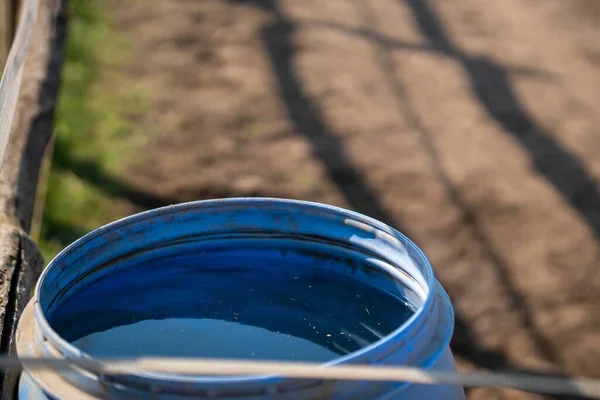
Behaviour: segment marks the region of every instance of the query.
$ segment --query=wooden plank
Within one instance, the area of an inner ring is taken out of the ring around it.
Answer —
[[[38,249],[28,236],[33,210],[40,167],[44,152],[53,132],[54,111],[60,82],[60,69],[63,57],[63,46],[66,30],[66,0],[42,0],[23,73],[23,78],[12,128],[12,133],[0,175],[0,352],[13,354],[16,323],[31,294],[31,290],[41,270],[43,263]],[[3,400],[15,398],[18,375],[10,372],[3,375],[0,382]]]

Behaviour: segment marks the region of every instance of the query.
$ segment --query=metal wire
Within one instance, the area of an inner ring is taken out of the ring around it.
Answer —
[[[600,399],[600,380],[519,374],[503,374],[478,372],[460,373],[424,370],[419,368],[358,365],[325,366],[321,364],[311,363],[205,359],[177,358],[97,359],[72,360],[52,358],[19,358],[11,356],[0,356],[0,368],[9,369],[24,367],[31,370],[44,369],[52,369],[65,372],[75,367],[86,369],[100,375],[105,374],[119,375],[146,372],[186,375],[222,376],[241,375],[274,375],[291,378],[330,380],[408,382],[419,384],[437,384],[460,385],[466,387],[506,388],[555,395],[572,395]]]

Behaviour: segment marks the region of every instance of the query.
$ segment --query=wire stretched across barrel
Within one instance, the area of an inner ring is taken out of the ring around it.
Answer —
[[[558,377],[552,376],[482,372],[459,373],[436,371],[407,367],[389,367],[354,365],[324,366],[314,363],[203,359],[199,358],[154,358],[93,360],[89,359],[72,360],[53,358],[21,358],[10,356],[0,356],[0,368],[7,369],[26,367],[33,370],[42,369],[53,369],[62,372],[70,371],[74,366],[102,374],[120,375],[135,372],[149,372],[188,375],[201,375],[218,376],[275,374],[282,377],[306,379],[408,382],[423,384],[449,384],[467,387],[505,388],[534,392],[542,394],[583,396],[594,399],[600,399],[600,380]]]

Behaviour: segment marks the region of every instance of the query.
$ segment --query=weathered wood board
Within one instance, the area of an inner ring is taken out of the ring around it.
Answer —
[[[23,78],[11,135],[3,165],[0,174],[0,353],[13,352],[15,329],[19,316],[30,297],[32,289],[43,265],[42,259],[37,247],[28,236],[33,210],[39,171],[46,147],[52,135],[55,104],[57,100],[66,28],[66,0],[42,0],[40,7],[23,73]],[[15,398],[18,375],[10,372],[2,375],[1,385],[3,399]]]

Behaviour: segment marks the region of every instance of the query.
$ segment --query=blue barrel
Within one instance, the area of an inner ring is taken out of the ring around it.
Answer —
[[[453,331],[453,308],[424,254],[402,234],[380,222],[354,212],[322,204],[278,199],[248,198],[194,202],[161,208],[119,220],[82,237],[57,256],[45,269],[18,325],[17,353],[22,357],[51,356],[77,360],[85,358],[164,356],[309,361],[330,365],[344,364],[399,365],[455,372],[456,368],[448,345]],[[233,377],[187,376],[141,372],[129,375],[100,375],[93,370],[75,369],[63,374],[25,369],[20,382],[19,399],[151,398],[160,399],[218,398],[253,399],[465,399],[462,387],[403,383],[288,379],[273,375]]]

